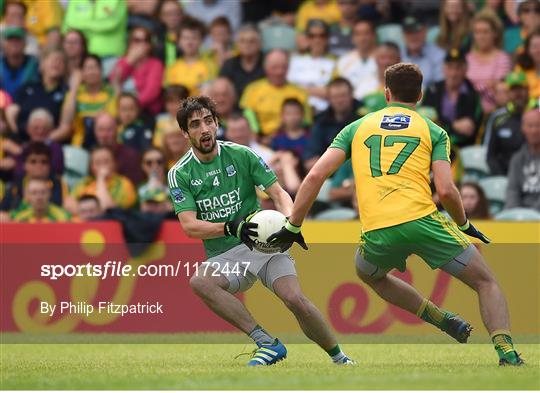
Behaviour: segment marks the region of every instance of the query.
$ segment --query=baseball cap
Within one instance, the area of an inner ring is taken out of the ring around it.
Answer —
[[[528,85],[525,74],[523,72],[519,71],[514,71],[516,72],[512,72],[506,76],[505,81],[506,85],[510,87],[519,86],[528,86]]]
[[[460,62],[464,63],[466,62],[465,53],[462,51],[458,49],[451,49],[451,50],[447,52],[444,61],[445,63],[452,62]]]
[[[403,31],[407,33],[413,32],[417,32],[423,29],[425,25],[419,20],[414,16],[408,16],[404,18],[403,23]]]
[[[26,32],[23,28],[14,26],[8,26],[3,29],[1,34],[2,38],[6,39],[13,38],[17,38],[24,39],[26,36]]]

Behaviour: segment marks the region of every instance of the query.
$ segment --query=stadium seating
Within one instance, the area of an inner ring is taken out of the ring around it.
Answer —
[[[63,145],[64,161],[64,178],[66,181],[70,190],[72,189],[75,184],[83,178],[88,175],[89,159],[89,153],[84,149],[68,145]]]
[[[484,191],[489,202],[489,209],[491,215],[495,215],[503,209],[506,198],[506,192],[508,180],[505,176],[492,176],[480,180],[479,183],[480,186]]]
[[[350,208],[331,208],[320,213],[315,216],[315,220],[328,221],[335,221],[352,220],[357,217],[357,213],[354,209]]]
[[[404,48],[404,42],[402,26],[399,24],[385,24],[380,26],[376,30],[378,42],[382,42],[389,41],[397,44],[402,51]]]
[[[495,219],[499,221],[540,221],[540,212],[532,209],[524,208],[515,208],[511,209],[503,210],[495,216]]]
[[[489,168],[487,162],[487,148],[484,146],[469,146],[461,149],[460,154],[463,164],[465,172],[462,180],[463,182],[472,181],[477,181],[482,178],[489,176]]]

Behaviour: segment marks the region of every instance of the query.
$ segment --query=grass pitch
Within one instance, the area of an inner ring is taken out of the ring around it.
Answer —
[[[289,355],[286,360],[270,367],[246,368],[247,356],[233,359],[239,353],[253,346],[241,344],[5,344],[1,344],[1,389],[274,389],[540,389],[540,344],[522,344],[517,347],[527,362],[526,366],[518,368],[497,367],[497,356],[490,344],[344,344],[343,349],[360,364],[356,367],[338,367],[331,364],[327,355],[313,344],[288,344]]]

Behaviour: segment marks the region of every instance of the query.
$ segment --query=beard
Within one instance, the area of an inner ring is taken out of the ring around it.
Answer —
[[[208,137],[201,137],[198,142],[192,140],[192,146],[197,149],[200,153],[207,154],[211,152],[215,149],[216,145],[216,138],[212,136]],[[203,140],[204,138],[204,142],[203,144]]]

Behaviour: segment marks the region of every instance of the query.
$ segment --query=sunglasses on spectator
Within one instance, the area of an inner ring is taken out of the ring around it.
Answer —
[[[152,166],[153,164],[158,165],[163,165],[163,160],[161,159],[157,159],[153,160],[151,159],[147,159],[143,162],[148,166]]]
[[[49,160],[45,159],[29,159],[27,162],[30,164],[36,164],[45,165],[49,165]]]
[[[145,43],[149,42],[149,39],[145,37],[139,37],[135,36],[131,38],[131,42],[140,43]]]
[[[540,7],[524,7],[521,9],[521,13],[535,13],[540,14]]]

